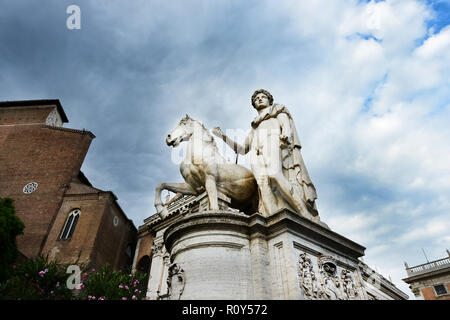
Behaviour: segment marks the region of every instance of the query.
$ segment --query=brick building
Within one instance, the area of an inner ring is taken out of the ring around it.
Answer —
[[[450,253],[447,249],[447,257],[416,266],[410,267],[405,263],[406,270],[408,277],[402,280],[411,286],[410,288],[418,300],[450,300]]]
[[[132,253],[135,247],[137,230],[119,206],[116,196],[110,191],[103,191],[93,187],[89,181],[80,170],[91,143],[95,137],[90,131],[70,129],[62,127],[68,120],[59,100],[32,100],[28,101],[0,101],[0,197],[13,198],[17,214],[25,224],[24,235],[17,237],[19,251],[28,258],[43,254],[62,263],[82,263],[94,267],[108,263],[117,269],[131,265]]]

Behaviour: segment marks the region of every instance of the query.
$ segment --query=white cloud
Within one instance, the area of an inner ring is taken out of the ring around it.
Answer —
[[[424,239],[429,241],[429,243],[446,241],[449,236],[450,225],[450,221],[446,215],[432,218],[431,220],[427,222],[423,225],[417,227],[403,234],[397,238],[397,242],[405,244]]]

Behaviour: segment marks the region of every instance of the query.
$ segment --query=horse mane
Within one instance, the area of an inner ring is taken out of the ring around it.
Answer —
[[[197,120],[193,119],[189,117],[182,120],[183,121],[190,120],[200,125],[208,138],[211,142],[211,145],[218,151],[216,142],[214,138],[211,134],[209,130],[204,126],[204,124]]]

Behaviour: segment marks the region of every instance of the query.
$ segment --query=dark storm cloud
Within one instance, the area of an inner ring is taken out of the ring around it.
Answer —
[[[184,113],[199,115],[216,123],[220,120],[226,125],[235,121],[233,115],[226,114],[219,117],[217,112],[222,106],[222,101],[215,101],[217,87],[210,87],[209,98],[202,98],[206,92],[188,90],[188,97],[178,91],[192,83],[215,81],[231,81],[239,69],[243,78],[252,78],[255,66],[262,65],[272,74],[284,62],[267,47],[278,47],[290,51],[287,39],[272,36],[274,26],[267,26],[265,19],[255,19],[251,16],[264,14],[255,3],[216,6],[202,2],[194,2],[191,6],[179,8],[156,1],[128,3],[115,1],[99,3],[83,1],[77,3],[81,9],[81,30],[68,30],[65,25],[67,16],[65,10],[71,1],[17,1],[9,3],[1,13],[0,41],[6,45],[1,48],[1,100],[59,98],[69,118],[68,127],[85,128],[93,132],[97,137],[92,144],[84,166],[95,186],[105,189],[113,189],[123,203],[127,201],[120,195],[132,190],[139,195],[143,187],[152,188],[160,181],[180,179],[176,164],[168,163],[170,151],[164,143],[164,136]],[[236,5],[242,8],[253,7],[252,11],[236,9]]]

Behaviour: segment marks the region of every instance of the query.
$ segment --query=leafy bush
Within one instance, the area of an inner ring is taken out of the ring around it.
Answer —
[[[18,253],[16,239],[16,235],[23,234],[24,224],[15,214],[15,210],[12,199],[8,198],[0,198],[0,282],[4,281],[10,276],[11,270],[10,266],[15,262]]]
[[[138,272],[131,274],[131,272],[114,271],[110,265],[105,265],[98,272],[93,269],[82,273],[80,278],[81,284],[81,289],[73,289],[71,290],[67,288],[67,280],[71,274],[66,273],[68,265],[59,264],[55,261],[49,261],[47,257],[41,256],[28,260],[21,264],[11,266],[11,275],[9,279],[0,284],[0,299],[17,300],[131,300],[141,300],[146,299],[146,274]]]
[[[67,288],[66,283],[68,276],[66,272],[66,267],[55,262],[48,261],[47,257],[40,256],[32,259],[29,259],[23,263],[18,265],[12,265],[10,278],[4,282],[0,284],[0,298],[14,300],[66,300],[72,298],[72,291]]]
[[[140,300],[145,299],[146,295],[146,274],[138,272],[132,275],[129,269],[127,272],[113,270],[110,265],[104,265],[100,271],[91,270],[82,274],[82,288],[79,294],[79,298],[91,300]]]

